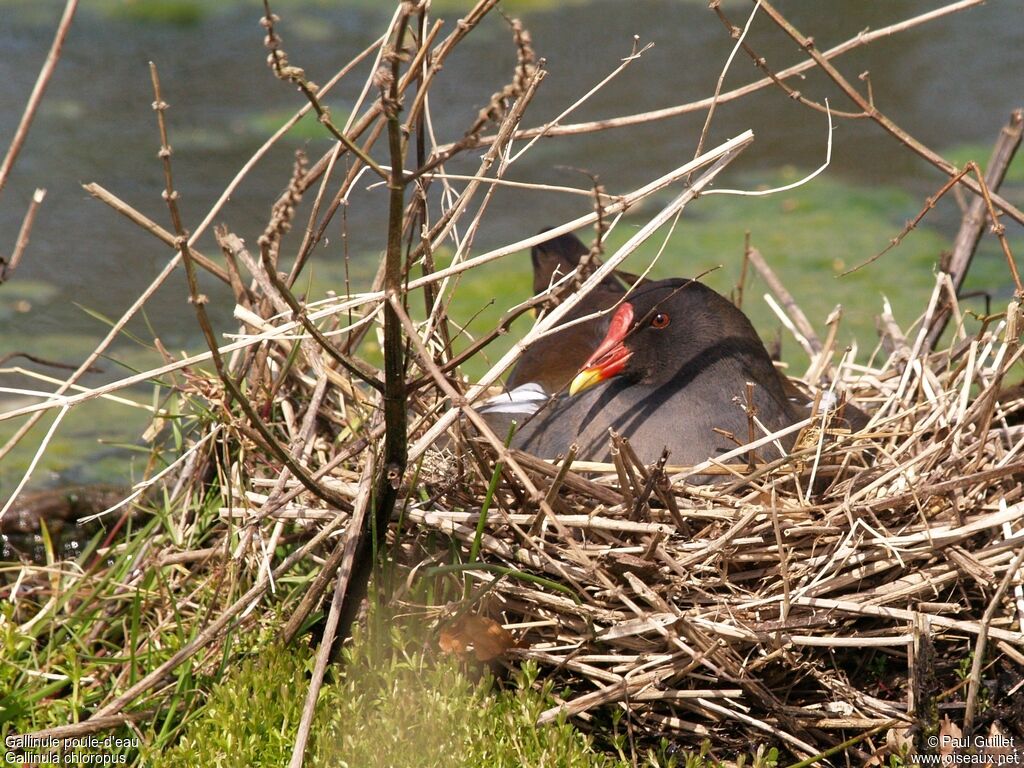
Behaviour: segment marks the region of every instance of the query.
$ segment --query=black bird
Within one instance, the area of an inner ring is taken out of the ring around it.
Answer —
[[[608,316],[602,316],[567,328],[537,341],[526,350],[510,374],[506,383],[510,389],[531,382],[541,385],[548,393],[558,392],[566,387],[604,337],[608,324]],[[576,269],[581,258],[590,251],[579,238],[572,234],[565,234],[534,247],[531,252],[534,294],[541,294],[554,282]],[[626,287],[638,281],[638,277],[621,271],[607,277],[584,297],[562,322],[568,322],[614,306],[625,295]]]
[[[786,394],[784,377],[778,372],[748,318],[728,300],[701,283],[686,279],[672,279],[647,283],[629,294],[611,316],[604,338],[571,382],[568,396],[556,397],[523,425],[512,444],[547,459],[566,452],[572,443],[579,445],[578,459],[602,461],[609,458],[609,428],[628,438],[642,461],[654,462],[667,447],[673,464],[693,465],[749,442],[749,422],[746,412],[748,381],[754,384],[752,398],[758,420],[770,431],[780,430],[807,415]],[[773,444],[757,449],[761,460],[777,459],[779,452]],[[784,450],[791,448],[795,434],[781,440]]]

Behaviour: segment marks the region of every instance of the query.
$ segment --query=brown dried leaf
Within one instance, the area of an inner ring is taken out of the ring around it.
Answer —
[[[462,636],[452,627],[441,629],[438,643],[440,648],[443,652],[453,654],[463,659],[466,653],[466,644]]]
[[[867,766],[884,766],[889,765],[889,755],[906,755],[913,746],[913,741],[907,729],[893,728],[886,731],[886,742],[873,751],[870,758],[863,764]]]
[[[945,715],[939,725],[939,756],[944,757],[951,756],[962,738],[962,732],[961,728],[951,721],[947,715]]]
[[[470,648],[478,660],[486,662],[499,657],[516,645],[514,637],[498,623],[492,619],[483,616],[468,614],[440,631],[439,646],[443,651],[465,658]]]

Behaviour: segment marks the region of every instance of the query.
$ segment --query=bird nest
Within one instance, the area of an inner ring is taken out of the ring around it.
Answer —
[[[862,758],[892,740],[905,744],[958,723],[1024,736],[1024,633],[1020,632],[1024,461],[1024,392],[1007,384],[1021,357],[1018,303],[970,337],[960,323],[947,350],[923,351],[949,282],[941,274],[926,312],[906,335],[884,311],[878,364],[858,364],[823,344],[810,369],[829,387],[812,392],[814,406],[799,426],[795,447],[782,459],[763,464],[749,444],[693,468],[639,461],[627,439],[611,434],[612,463],[539,459],[470,429],[471,403],[433,386],[410,390],[411,444],[429,446],[403,476],[391,478],[398,501],[386,542],[406,576],[391,599],[433,620],[441,649],[492,663],[536,662],[572,691],[541,722],[567,715],[587,722],[622,706],[640,733],[667,737],[692,748],[706,739],[741,750],[762,739],[806,758],[853,739]],[[367,449],[383,437],[380,419],[356,420],[360,408],[377,408],[350,378],[336,377],[348,417],[311,377],[299,409],[295,390],[277,405],[292,409],[293,441],[308,433],[307,468],[335,495],[340,513],[323,508],[299,483],[260,461],[247,466],[232,494],[253,504],[222,513],[268,526],[285,523],[318,533],[308,542],[318,546],[328,531],[345,532],[334,552],[325,549],[319,588],[288,624],[298,628],[339,566],[345,594],[359,530],[366,525],[377,452]],[[872,415],[868,427],[852,435],[842,411],[853,405]],[[424,579],[450,600],[427,607],[420,601]],[[687,482],[695,476],[719,475],[713,485]],[[461,411],[442,431],[446,416]]]
[[[1024,392],[1002,386],[1021,355],[1015,323],[1019,307],[1011,303],[1008,318],[942,352],[922,356],[919,342],[907,344],[889,317],[884,344],[892,351],[879,367],[839,364],[832,383],[874,417],[858,435],[833,425],[835,411],[811,415],[791,455],[774,465],[719,464],[722,482],[714,486],[686,484],[694,469],[640,463],[626,441],[613,436],[613,465],[545,462],[515,451],[504,453],[471,445],[464,456],[450,455],[420,475],[428,500],[409,504],[403,546],[411,563],[420,560],[430,533],[441,532],[478,554],[466,568],[480,597],[472,612],[488,616],[508,630],[501,641],[459,616],[448,633],[458,651],[479,644],[478,655],[531,659],[570,681],[573,694],[542,719],[565,713],[587,719],[601,705],[623,706],[650,734],[673,734],[684,743],[734,738],[738,748],[754,739],[777,739],[795,754],[816,755],[850,735],[873,731],[909,736],[945,722],[989,723],[1022,734],[1024,641],[1020,585],[1024,427],[1020,427]]]

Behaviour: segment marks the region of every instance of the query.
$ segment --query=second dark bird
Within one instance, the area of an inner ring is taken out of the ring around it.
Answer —
[[[608,324],[608,316],[602,316],[565,328],[531,345],[524,353],[508,377],[506,384],[511,389],[527,383],[538,383],[548,393],[558,392],[566,388],[580,368],[604,337]],[[534,247],[531,252],[534,294],[541,294],[553,284],[577,268],[581,258],[590,251],[579,238],[572,234],[564,234]],[[606,278],[586,295],[561,322],[567,323],[612,307],[624,297],[627,287],[639,279],[635,276],[620,271]]]

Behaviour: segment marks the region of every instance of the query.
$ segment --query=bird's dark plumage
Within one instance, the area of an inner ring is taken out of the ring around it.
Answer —
[[[608,334],[582,374],[573,380],[572,389],[579,394],[558,397],[527,422],[515,437],[514,445],[546,458],[565,453],[572,443],[577,443],[579,460],[608,460],[610,428],[628,438],[642,461],[655,461],[667,446],[672,464],[696,464],[748,442],[749,422],[744,407],[747,402],[747,381],[755,384],[752,397],[758,420],[771,432],[786,427],[802,417],[784,391],[784,382],[747,317],[729,301],[705,285],[683,278],[648,283],[630,293],[607,324]],[[772,445],[759,450],[760,457],[770,459],[780,455]],[[793,436],[782,443],[789,449]],[[735,435],[734,441],[719,431]]]

